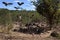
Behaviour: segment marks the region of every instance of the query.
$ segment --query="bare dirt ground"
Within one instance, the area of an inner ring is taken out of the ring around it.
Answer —
[[[47,34],[47,32],[40,34],[36,35],[38,34],[27,34],[16,32],[12,32],[12,30],[10,34],[0,33],[0,40],[60,40],[55,38],[54,38],[50,36],[50,33],[53,31],[49,31]]]
[[[0,40],[60,40],[60,39],[55,38],[51,36],[50,37],[51,33],[55,30],[49,30],[51,31],[47,31],[43,33],[39,34],[30,34],[18,32],[9,31],[11,32],[9,34],[5,33],[2,33],[1,31],[0,36]],[[15,25],[14,26],[15,28]]]

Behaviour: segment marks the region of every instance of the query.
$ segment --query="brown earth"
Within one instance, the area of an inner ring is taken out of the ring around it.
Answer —
[[[54,38],[50,36],[50,35],[52,31],[53,30],[40,34],[27,34],[18,32],[14,32],[10,31],[10,34],[2,33],[0,33],[0,40],[59,40],[59,39]]]
[[[47,31],[40,34],[33,34],[35,33],[30,34],[18,32],[15,32],[11,30],[10,33],[4,33],[0,32],[0,40],[60,40],[60,39],[58,39],[54,37],[51,36],[51,34],[54,30]],[[13,29],[17,28],[15,27],[18,26],[17,29],[19,29],[19,25],[14,25],[14,28]]]

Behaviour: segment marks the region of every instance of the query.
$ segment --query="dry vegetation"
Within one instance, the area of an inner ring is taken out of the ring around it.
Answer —
[[[49,30],[49,26],[48,28],[49,24],[47,22],[46,18],[45,18],[37,13],[38,12],[32,11],[25,11],[25,9],[22,13],[22,11],[13,11],[5,10],[7,9],[2,9],[0,10],[1,12],[0,20],[1,18],[0,23],[0,40],[60,40],[60,35],[59,37],[60,33],[60,26],[58,22],[58,24],[53,30]],[[11,13],[11,15],[9,16],[5,16],[9,14],[6,13],[9,12],[7,13]],[[19,17],[21,14],[22,18],[20,21]],[[5,14],[4,15],[3,11],[4,10]],[[36,13],[36,14],[35,15],[35,13]],[[27,14],[28,14],[28,15],[27,16]],[[17,16],[18,16],[18,17],[17,18]],[[12,20],[11,21],[11,19],[12,19]],[[28,19],[28,20],[27,21],[27,19]],[[56,33],[55,34],[55,32],[56,32]],[[54,35],[53,36],[53,34],[54,34]],[[7,12],[6,12],[6,11],[7,11]]]

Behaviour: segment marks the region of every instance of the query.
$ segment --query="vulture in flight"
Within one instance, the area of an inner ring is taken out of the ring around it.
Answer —
[[[16,3],[20,6],[24,4],[24,2],[20,2],[22,3],[18,2]]]
[[[20,7],[13,7],[16,9],[20,9]]]
[[[5,6],[10,5],[14,4],[13,3],[3,2],[2,2]]]
[[[24,8],[18,7],[13,7],[16,9],[22,9]]]

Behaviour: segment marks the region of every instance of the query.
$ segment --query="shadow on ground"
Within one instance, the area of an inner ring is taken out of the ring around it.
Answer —
[[[44,28],[42,27],[34,27],[36,28],[31,27],[27,27],[25,28],[21,28],[18,30],[14,29],[14,31],[25,33],[32,34],[39,34],[44,32]]]

